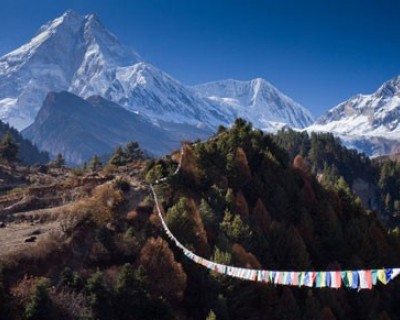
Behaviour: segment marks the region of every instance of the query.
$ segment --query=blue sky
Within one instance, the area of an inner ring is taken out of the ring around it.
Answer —
[[[322,0],[232,0],[228,1],[218,0],[64,0],[0,0],[0,56],[29,40],[42,24],[60,15],[69,8],[84,14],[96,12],[105,25],[125,44],[133,48],[146,60],[186,84],[193,84],[229,78],[244,80],[260,77],[267,79],[279,89],[311,110],[315,116],[319,116],[331,107],[357,93],[371,93],[385,81],[400,73],[400,1],[396,0]]]

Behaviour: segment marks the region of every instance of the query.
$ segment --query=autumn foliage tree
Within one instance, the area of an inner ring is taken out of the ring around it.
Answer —
[[[174,255],[167,242],[160,238],[151,238],[147,240],[140,253],[140,262],[152,279],[152,283],[149,289],[157,296],[161,296],[172,302],[177,301],[181,301],[183,298],[186,286],[187,276],[181,264],[176,261]]]

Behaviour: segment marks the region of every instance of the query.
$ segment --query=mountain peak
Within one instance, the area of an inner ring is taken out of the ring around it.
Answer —
[[[380,87],[376,93],[377,96],[385,98],[389,98],[394,96],[396,95],[400,96],[400,75],[399,75],[387,81]]]
[[[299,128],[305,127],[313,122],[312,116],[308,110],[282,93],[266,80],[262,78],[257,78],[247,81],[242,81],[230,79],[202,84],[194,87],[197,92],[222,105],[224,109],[231,109],[235,117],[241,117],[252,122],[255,127],[264,129],[268,131],[273,131],[285,125],[288,125]]]
[[[384,138],[388,141],[398,141],[400,136],[400,76],[396,76],[382,84],[375,93],[362,95],[361,94],[354,96],[348,100],[341,103],[324,114],[314,125],[309,128],[310,131],[332,132],[340,136],[344,139],[355,141],[362,141],[377,137]]]
[[[72,10],[68,10],[60,16],[40,27],[38,32],[30,41],[13,51],[0,58],[0,85],[2,89],[0,93],[0,117],[18,129],[22,129],[28,126],[32,122],[48,92],[67,90],[86,96],[96,94],[103,94],[107,89],[101,90],[110,83],[110,78],[117,67],[123,67],[133,65],[142,60],[134,51],[120,43],[116,36],[107,30],[95,14],[91,14],[84,16]]]
[[[266,80],[260,77],[256,77],[258,78],[255,78],[251,80],[250,81],[255,84],[260,85],[265,84],[269,84]]]
[[[96,30],[102,32],[109,33],[111,34],[104,26],[99,18],[97,14],[93,13],[91,14],[89,14],[84,17],[85,23],[85,27],[87,28],[91,28],[92,30]]]
[[[62,26],[69,25],[67,26],[76,25],[80,25],[82,22],[84,18],[78,13],[72,10],[68,10],[65,12],[60,16],[48,22],[41,26],[35,35],[34,39],[35,38],[41,35],[44,39],[43,35],[44,33],[48,33],[52,34],[56,32],[56,30]]]
[[[69,9],[63,13],[61,17],[63,17],[65,19],[82,19],[82,16],[77,12],[71,9]]]

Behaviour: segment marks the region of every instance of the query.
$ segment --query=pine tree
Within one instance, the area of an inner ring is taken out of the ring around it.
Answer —
[[[400,211],[400,200],[396,199],[394,202],[393,207],[394,211],[397,213],[399,213]]]
[[[119,167],[117,166],[122,166],[126,165],[126,155],[123,150],[121,146],[118,146],[115,150],[109,161],[110,164]]]
[[[97,169],[101,168],[102,164],[98,156],[95,154],[92,158],[89,165],[90,169],[92,169],[94,171],[99,170]]]
[[[210,228],[214,226],[216,221],[217,221],[217,217],[210,206],[205,199],[201,199],[199,210],[201,219],[202,219],[203,223],[206,227]]]
[[[127,161],[130,162],[140,159],[142,157],[143,153],[139,146],[139,145],[136,141],[132,141],[128,143],[125,148],[125,152]]]
[[[59,168],[60,167],[64,166],[65,165],[65,161],[62,154],[60,153],[58,153],[55,158],[55,160],[51,162],[52,165]]]
[[[151,306],[151,302],[148,294],[145,289],[145,281],[144,270],[142,266],[138,270],[134,270],[131,264],[127,263],[122,268],[118,276],[115,288],[115,301],[114,303],[119,319],[149,319],[146,316]]]
[[[241,218],[238,214],[233,215],[227,210],[224,217],[220,225],[220,228],[231,241],[244,244],[244,245],[249,244],[253,233],[250,228]]]
[[[98,270],[98,271],[91,275],[91,277],[87,280],[86,289],[88,302],[92,309],[96,318],[106,319],[108,314],[111,312],[110,307],[110,294],[106,286],[104,276],[102,272]]]
[[[52,306],[50,298],[47,290],[48,282],[46,279],[41,279],[32,289],[30,297],[30,301],[26,304],[25,309],[25,314],[24,312],[25,319],[33,320],[37,320],[52,319]]]
[[[71,268],[69,267],[65,267],[60,276],[59,286],[68,286],[72,287],[73,283],[73,272]]]
[[[0,142],[0,158],[8,162],[13,162],[17,160],[17,156],[19,149],[17,144],[13,142],[13,138],[9,132],[7,132],[3,137],[1,141]]]
[[[225,196],[225,200],[226,206],[228,211],[233,212],[237,211],[236,210],[235,197],[233,190],[230,188],[228,188],[228,189]]]
[[[391,197],[390,193],[387,193],[385,197],[385,208],[388,212],[392,212],[393,210],[393,204],[392,195]]]
[[[165,220],[171,231],[183,243],[194,247],[204,253],[208,250],[207,237],[199,214],[193,201],[186,198],[181,198],[174,206],[169,209]]]
[[[207,320],[217,320],[217,318],[214,312],[212,311],[214,310],[210,310],[210,311],[206,319]]]

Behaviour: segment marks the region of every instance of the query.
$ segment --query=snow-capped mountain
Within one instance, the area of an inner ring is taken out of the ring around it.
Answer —
[[[73,84],[69,90],[85,98],[95,94],[100,95],[109,100],[115,102],[129,110],[146,116],[154,122],[158,123],[165,122],[184,123],[200,127],[207,127],[211,130],[221,124],[226,124],[231,122],[234,118],[228,113],[224,113],[219,110],[216,105],[212,103],[170,76],[151,65],[146,63],[141,62],[130,66],[115,68],[112,80],[104,85],[92,86],[83,86]]]
[[[226,80],[207,83],[193,87],[198,93],[221,105],[221,110],[227,110],[236,117],[241,117],[252,122],[255,127],[263,129],[267,131],[274,131],[284,126],[288,126],[298,128],[303,128],[313,123],[313,118],[310,112],[298,103],[285,95],[264,79],[258,78],[248,81]]]
[[[86,80],[91,77],[93,81],[99,80],[99,72],[106,78],[110,67],[129,65],[140,61],[137,55],[131,50],[120,45],[114,35],[109,32],[102,27],[95,15],[90,15],[83,17],[72,11],[68,11],[60,17],[42,26],[32,40],[19,48],[0,58],[0,118],[21,130],[32,122],[48,92],[55,91],[68,90],[73,82],[78,85],[77,77],[87,76],[81,84],[90,86],[92,82]]]
[[[238,116],[254,122],[254,126],[269,129],[286,125],[302,127],[310,123],[312,118],[309,112],[262,79],[257,79],[247,82],[229,80],[206,84],[191,88],[186,86],[144,61],[132,50],[122,45],[115,36],[106,29],[94,14],[83,16],[68,10],[65,14],[41,27],[35,37],[28,43],[0,58],[0,118],[20,130],[32,123],[46,95],[50,92],[69,91],[83,98],[98,95],[118,104],[129,110],[146,116],[157,124],[168,122],[184,124],[212,130],[221,124],[228,125]]]
[[[306,129],[310,131],[331,132],[341,137],[347,145],[356,147],[356,148],[367,152],[367,154],[374,155],[391,152],[392,149],[396,150],[399,146],[400,136],[400,75],[386,82],[374,93],[366,95],[362,94],[357,95],[331,109],[314,124]]]
[[[41,27],[35,37],[28,43],[0,58],[0,118],[18,129],[23,129],[32,123],[45,97],[49,92],[67,90],[85,98],[94,95],[99,95],[128,109],[148,116],[155,122],[162,120],[201,126],[215,127],[219,122],[226,123],[233,120],[221,113],[217,107],[160,70],[144,62],[135,52],[121,44],[115,36],[105,29],[95,14],[82,16],[72,11],[68,11],[60,17]]]

